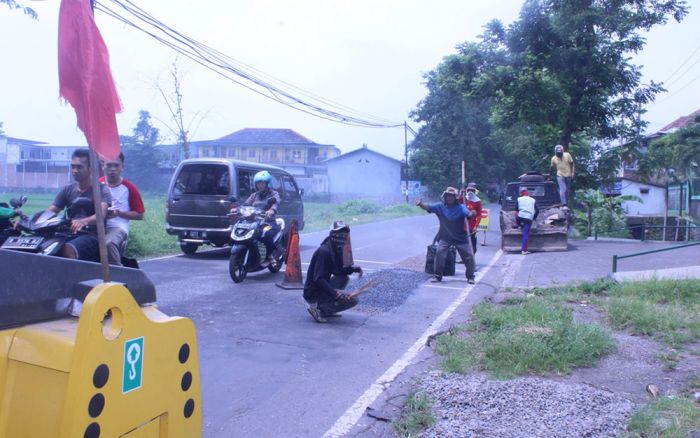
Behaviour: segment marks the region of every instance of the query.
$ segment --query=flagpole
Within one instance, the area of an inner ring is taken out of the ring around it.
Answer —
[[[97,235],[102,275],[102,280],[106,283],[110,282],[110,274],[109,267],[106,244],[104,215],[102,209],[102,196],[100,184],[98,179],[99,167],[99,162],[95,152],[90,146],[89,150],[90,172],[96,221]]]

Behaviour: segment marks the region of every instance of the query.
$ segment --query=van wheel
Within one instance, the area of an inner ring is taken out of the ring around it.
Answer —
[[[243,281],[247,274],[247,270],[243,262],[245,254],[245,251],[244,251],[230,257],[229,266],[229,272],[232,279],[235,283],[239,283]]]
[[[199,246],[199,244],[190,242],[181,242],[180,245],[181,250],[184,254],[189,255],[194,255],[196,252]]]

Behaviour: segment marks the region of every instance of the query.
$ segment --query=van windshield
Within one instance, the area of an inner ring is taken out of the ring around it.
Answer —
[[[174,193],[177,195],[189,194],[206,195],[228,195],[230,191],[230,178],[228,166],[220,164],[189,164],[182,167],[174,186]]]

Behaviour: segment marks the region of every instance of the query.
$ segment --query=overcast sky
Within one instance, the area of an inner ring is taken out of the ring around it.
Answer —
[[[496,17],[507,24],[517,18],[521,0],[443,0],[436,2],[408,0],[306,0],[302,1],[250,0],[134,0],[139,5],[168,25],[246,64],[324,98],[379,117],[401,123],[426,93],[422,77],[463,41],[474,40],[488,21]],[[46,142],[55,145],[86,145],[83,135],[76,127],[74,111],[58,99],[57,59],[57,20],[60,0],[21,1],[39,12],[38,22],[0,4],[0,116],[6,135]],[[183,89],[186,118],[193,121],[192,140],[212,140],[243,128],[290,128],[316,142],[337,145],[344,153],[367,144],[371,148],[400,159],[404,148],[404,129],[379,129],[349,127],[310,116],[263,98],[181,57],[180,66],[184,72]],[[681,24],[672,21],[648,34],[646,50],[634,60],[644,68],[645,80],[668,81],[668,92],[647,109],[651,132],[680,116],[689,114],[700,107],[700,0],[690,0],[691,12]],[[167,86],[167,70],[175,58],[174,52],[149,37],[97,11],[97,22],[110,52],[112,70],[125,111],[117,117],[120,134],[130,134],[140,109],[148,110],[155,117],[168,123],[169,113],[153,84],[159,79]],[[163,124],[156,122],[167,142],[174,138]]]

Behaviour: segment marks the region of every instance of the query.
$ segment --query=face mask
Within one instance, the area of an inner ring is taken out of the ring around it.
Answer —
[[[476,201],[477,197],[475,193],[473,192],[468,192],[467,196],[468,200],[472,201]]]

